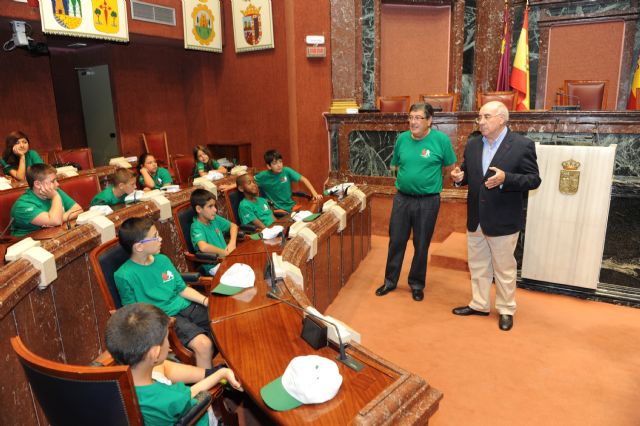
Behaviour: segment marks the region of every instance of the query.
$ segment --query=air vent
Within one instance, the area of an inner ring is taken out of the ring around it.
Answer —
[[[140,1],[132,0],[131,3],[131,15],[132,19],[172,26],[176,26],[176,16],[174,8],[160,6]]]

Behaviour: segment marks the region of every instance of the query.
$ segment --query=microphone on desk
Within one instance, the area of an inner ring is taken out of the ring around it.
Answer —
[[[576,101],[576,105],[557,105],[553,107],[552,108],[552,109],[559,110],[579,110],[581,109],[580,98],[579,96],[571,95],[561,91],[555,93],[557,97],[558,96],[572,100],[572,99]]]
[[[13,216],[12,216],[9,221],[9,222],[5,228],[4,228],[0,234],[0,237],[3,237],[10,228],[15,219],[14,218]]]
[[[80,212],[76,212],[75,216],[74,213],[69,214],[69,215],[66,222],[66,226],[67,230],[70,230],[71,228],[70,220],[71,221],[73,217],[74,219],[78,217],[81,212],[82,214],[82,210],[78,211]]]
[[[310,317],[333,326],[339,341],[339,354],[336,359],[355,371],[359,371],[363,368],[363,364],[346,354],[346,345],[343,343],[339,329],[335,323],[326,319],[309,312],[297,305],[291,303],[277,296],[269,290],[266,295],[269,298],[276,300],[302,312]]]
[[[268,282],[272,292],[276,294],[281,293],[277,286],[277,280],[275,272],[275,267],[272,260],[266,244],[264,238],[260,232],[260,239],[262,242],[265,251],[266,257],[266,263],[264,273],[264,279]]]

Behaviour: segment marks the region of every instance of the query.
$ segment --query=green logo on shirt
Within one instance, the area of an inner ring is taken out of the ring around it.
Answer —
[[[430,157],[430,150],[426,149],[423,149],[421,153],[421,157],[426,158]]]

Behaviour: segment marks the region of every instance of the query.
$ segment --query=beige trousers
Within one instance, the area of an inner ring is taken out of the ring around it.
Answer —
[[[514,315],[516,308],[515,295],[516,285],[517,265],[514,253],[518,238],[519,232],[504,236],[492,237],[484,234],[480,226],[473,232],[467,231],[468,253],[468,263],[471,274],[472,294],[472,300],[469,306],[473,309],[484,312],[490,312],[490,292],[492,281],[496,282],[496,295],[495,306],[499,314]]]

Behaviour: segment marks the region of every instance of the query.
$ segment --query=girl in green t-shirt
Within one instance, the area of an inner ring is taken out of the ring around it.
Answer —
[[[36,151],[29,149],[30,143],[26,134],[20,131],[13,131],[6,138],[6,147],[0,162],[4,173],[11,176],[15,179],[21,181],[25,180],[27,168],[34,164],[41,164],[43,161]]]
[[[173,184],[172,178],[168,170],[162,167],[159,167],[155,158],[151,153],[144,153],[138,158],[139,180],[139,184],[144,191],[149,191],[155,189],[159,189],[165,186]]]
[[[206,147],[202,145],[196,145],[193,150],[193,155],[195,163],[193,174],[194,179],[195,178],[207,175],[209,171],[215,171],[219,172],[223,174],[227,172],[227,169],[212,158],[210,150]]]

